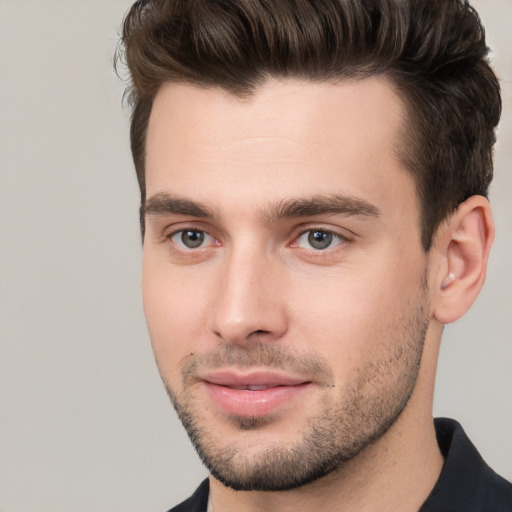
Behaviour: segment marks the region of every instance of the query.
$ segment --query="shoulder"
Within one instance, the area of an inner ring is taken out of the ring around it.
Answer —
[[[512,512],[512,484],[500,476],[495,473],[492,469],[487,466],[486,468],[485,483],[485,510],[488,510],[496,512]]]
[[[169,510],[168,512],[207,512],[207,507],[209,491],[209,480],[205,479],[196,490],[193,495],[186,500]]]
[[[441,510],[448,512],[512,512],[512,484],[494,472],[485,462],[469,439],[460,425],[452,419],[435,419],[435,424],[438,443],[445,460],[443,468],[439,479],[420,512],[432,512]]]

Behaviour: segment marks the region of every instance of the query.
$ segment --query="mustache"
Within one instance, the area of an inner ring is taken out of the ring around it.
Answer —
[[[184,358],[182,365],[182,374],[184,382],[194,380],[200,370],[209,370],[230,367],[245,369],[261,368],[278,370],[297,375],[305,375],[314,377],[314,380],[328,386],[333,385],[333,374],[325,358],[319,354],[311,353],[297,354],[288,350],[283,346],[271,343],[264,343],[258,342],[247,346],[226,344],[222,344],[212,350],[202,353],[191,353]]]

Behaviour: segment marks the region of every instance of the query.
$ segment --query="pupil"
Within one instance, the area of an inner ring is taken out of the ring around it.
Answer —
[[[320,231],[312,231],[308,237],[310,245],[316,249],[323,249],[328,248],[332,241],[332,234]]]
[[[204,233],[200,231],[184,231],[181,237],[184,245],[189,248],[196,248],[200,246],[203,242],[204,238]]]

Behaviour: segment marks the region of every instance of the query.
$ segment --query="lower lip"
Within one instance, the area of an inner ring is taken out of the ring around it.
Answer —
[[[224,386],[209,383],[205,383],[209,394],[214,403],[224,412],[231,415],[253,417],[261,417],[269,414],[290,402],[307,389],[312,384],[306,383],[291,386],[280,386],[257,391],[234,389]]]

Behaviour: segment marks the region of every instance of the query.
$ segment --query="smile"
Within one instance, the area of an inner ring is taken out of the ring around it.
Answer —
[[[224,371],[208,374],[203,380],[209,398],[218,409],[228,415],[261,417],[285,408],[291,404],[301,394],[312,385],[311,381],[284,375],[266,372],[257,372],[249,374],[239,374],[235,372]]]

